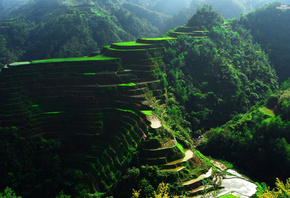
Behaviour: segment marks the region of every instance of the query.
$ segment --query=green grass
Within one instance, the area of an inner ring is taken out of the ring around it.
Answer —
[[[227,195],[222,196],[219,198],[240,198],[238,197],[237,197],[231,194],[229,194]]]
[[[208,159],[202,154],[197,150],[195,148],[194,153],[197,157],[198,155],[198,157],[203,163],[204,164],[209,166],[210,168],[212,165],[212,164],[209,159]]]
[[[134,114],[138,116],[139,115],[132,110],[124,109],[119,108],[115,108],[116,110],[125,112],[129,112]],[[111,108],[104,108],[107,109],[113,109]]]
[[[173,33],[185,35],[192,35],[190,34],[194,35],[194,32],[173,32]]]
[[[84,73],[84,75],[96,75],[96,73]]]
[[[145,115],[152,116],[153,115],[151,110],[144,110],[140,112],[144,113]]]
[[[148,49],[158,49],[156,48],[149,48],[145,49],[147,48],[141,49],[117,49],[109,47],[108,50],[115,51],[125,52],[130,51],[134,52],[135,51],[146,51]]]
[[[155,41],[170,40],[174,40],[177,38],[171,37],[160,37],[158,38],[141,38],[141,40],[149,41],[153,40],[151,41]]]
[[[185,151],[182,145],[177,142],[177,145],[176,145],[179,150],[184,154],[185,154]]]
[[[97,61],[102,60],[100,61],[107,60],[117,60],[117,58],[103,56],[101,55],[97,55],[99,56],[89,57],[82,57],[64,58],[47,59],[41,60],[35,60],[28,62],[17,62],[9,64],[11,66],[25,65],[30,64],[48,63],[66,62],[70,62],[87,61]]]
[[[58,111],[56,112],[46,112],[42,114],[52,115],[50,114],[56,114],[65,113],[62,111]]]
[[[272,110],[271,110],[266,107],[263,107],[259,109],[260,111],[267,115],[271,117],[275,117],[275,115]]]
[[[122,46],[148,46],[152,44],[150,44],[138,43],[134,41],[130,41],[132,42],[124,42],[118,43],[114,43],[111,45]]]
[[[120,84],[117,86],[124,86],[122,87],[128,86],[133,87],[131,86],[136,86],[136,84],[131,82],[132,83],[124,84]]]

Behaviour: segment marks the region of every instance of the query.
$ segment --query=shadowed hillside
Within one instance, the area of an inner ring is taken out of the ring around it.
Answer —
[[[196,12],[186,25],[169,32],[167,37],[159,38],[140,38],[135,41],[123,42],[115,42],[102,48],[101,52],[93,52],[90,56],[33,60],[6,64],[0,72],[0,142],[0,155],[6,160],[0,160],[1,190],[8,186],[24,197],[53,197],[68,194],[74,197],[110,196],[119,197],[132,197],[132,189],[141,189],[139,197],[154,197],[154,191],[162,181],[168,184],[170,195],[191,197],[204,195],[213,196],[241,194],[251,198],[257,191],[257,185],[232,169],[231,165],[206,157],[193,147],[201,141],[205,142],[204,150],[210,154],[207,149],[217,150],[221,147],[235,144],[221,142],[216,146],[200,136],[207,130],[225,123],[240,113],[245,113],[278,89],[276,72],[269,63],[268,58],[259,45],[253,43],[253,39],[247,30],[237,24],[227,22],[210,6],[205,6]],[[88,8],[98,16],[99,11],[93,11],[87,5],[82,7],[86,12],[72,8],[72,17],[77,24],[87,23],[82,16],[87,13]],[[270,109],[262,108],[266,115],[274,116]],[[281,149],[287,148],[286,140],[281,139]],[[273,99],[273,106],[280,106],[277,102]],[[237,148],[227,148],[232,152]],[[93,41],[86,40],[93,46]]]

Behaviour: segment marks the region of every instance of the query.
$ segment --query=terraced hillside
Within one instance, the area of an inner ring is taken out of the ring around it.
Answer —
[[[44,60],[14,63],[6,65],[1,72],[1,127],[17,126],[22,136],[41,136],[45,138],[61,138],[64,143],[64,157],[68,164],[76,164],[76,168],[88,170],[98,181],[99,188],[108,191],[121,175],[123,169],[132,161],[132,152],[136,150],[150,130],[149,123],[142,111],[152,109],[147,104],[162,92],[158,77],[158,69],[161,63],[162,48],[152,44],[126,43],[113,44],[105,49],[104,55],[90,57]]]
[[[41,137],[45,139],[60,139],[62,143],[62,159],[67,167],[84,171],[91,182],[91,191],[103,192],[109,196],[125,174],[127,168],[132,161],[136,151],[140,151],[138,158],[140,164],[156,165],[165,178],[168,174],[180,181],[173,180],[179,189],[184,189],[188,195],[195,195],[210,189],[216,189],[221,183],[221,178],[217,168],[207,159],[191,147],[187,148],[175,138],[174,134],[170,134],[171,138],[162,145],[150,144],[154,140],[150,138],[159,134],[158,130],[164,127],[157,115],[153,114],[153,108],[155,104],[162,104],[164,100],[164,88],[160,80],[161,66],[165,66],[162,60],[164,48],[169,46],[174,37],[139,39],[135,42],[114,43],[104,48],[100,54],[89,57],[41,60],[12,63],[5,66],[0,74],[0,113],[1,127],[17,127],[21,137]],[[202,34],[201,38],[205,38],[204,31],[198,32],[194,28],[180,27],[178,31],[193,34]],[[206,180],[210,180],[211,185],[205,187],[202,182]]]
[[[204,28],[196,27],[186,26],[183,26],[179,27],[174,31],[169,34],[172,37],[177,37],[181,35],[184,35],[191,36],[198,39],[199,38],[208,38],[207,34],[208,32],[209,31]]]

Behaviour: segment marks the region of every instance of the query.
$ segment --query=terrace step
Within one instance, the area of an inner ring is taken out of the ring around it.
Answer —
[[[159,171],[161,172],[178,172],[186,168],[185,166],[181,166],[171,169],[163,169]]]
[[[190,191],[187,191],[187,193],[192,194],[197,194],[202,193],[206,191],[212,190],[214,189],[214,185],[209,185],[205,186],[200,186]],[[188,197],[189,198],[193,198],[196,196],[190,197],[192,196]]]
[[[192,157],[193,159],[193,155],[194,155],[192,151],[191,150],[187,150],[185,153],[185,157],[181,159],[170,162],[164,165],[173,165],[180,164],[180,163],[189,161]]]
[[[190,186],[196,184],[196,183],[212,176],[213,170],[212,166],[208,171],[207,173],[203,174],[198,177],[194,179],[193,179],[183,182],[183,186]]]
[[[161,44],[161,45],[164,44],[168,44],[166,43],[170,40],[174,40],[177,38],[169,37],[161,37],[159,38],[141,38],[137,39],[137,42],[140,43],[147,43],[151,44],[152,43],[157,45],[157,46]]]
[[[144,49],[156,47],[155,46],[154,44],[148,44],[136,42],[122,42],[120,43],[114,43],[110,45],[111,48],[118,49]]]
[[[204,29],[205,30],[200,30],[200,27],[195,26],[195,27],[186,26],[183,26],[179,27],[174,31],[179,32],[186,32],[201,31],[207,31]]]

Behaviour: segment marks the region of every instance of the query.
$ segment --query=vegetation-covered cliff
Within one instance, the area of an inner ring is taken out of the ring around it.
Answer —
[[[181,37],[177,39],[178,47],[169,49],[167,55],[172,58],[171,67],[166,68],[168,80],[170,87],[169,87],[179,100],[180,104],[184,108],[183,112],[188,121],[190,121],[192,130],[201,132],[202,130],[217,126],[227,121],[238,112],[245,112],[258,101],[262,100],[274,91],[278,89],[277,78],[275,71],[268,61],[267,55],[262,50],[258,44],[254,44],[252,37],[247,30],[236,24],[232,25],[225,20],[209,6],[205,6],[196,13],[188,22],[187,26],[202,27],[202,31],[193,32],[193,34],[204,34],[208,36],[208,39],[196,40],[191,37]],[[175,30],[172,34],[188,34],[191,28],[183,27]]]
[[[288,103],[288,90],[278,92],[278,77],[265,52],[238,20],[227,21],[210,6],[204,6],[183,26],[171,31],[164,38],[140,38],[135,41],[114,43],[106,46],[99,52],[94,52],[88,57],[57,58],[34,60],[34,55],[41,57],[42,53],[25,41],[21,44],[31,51],[31,56],[19,46],[18,50],[22,57],[29,57],[28,61],[9,63],[0,72],[0,146],[1,192],[7,185],[24,197],[65,197],[69,194],[73,197],[97,197],[102,196],[131,197],[133,188],[136,197],[154,197],[154,191],[162,181],[168,184],[170,195],[191,196],[210,192],[212,196],[220,196],[233,193],[240,193],[249,197],[257,192],[262,193],[262,187],[243,177],[216,160],[204,156],[194,147],[196,146],[208,155],[232,162],[249,176],[261,182],[272,184],[275,177],[287,179],[289,166]],[[112,35],[118,37],[121,32],[133,39],[134,35],[125,31],[124,27],[132,23],[121,24],[121,18],[128,13],[138,10],[132,19],[148,18],[161,15],[149,11],[139,5],[130,3],[114,4],[110,1],[98,2],[106,11],[94,7],[97,2],[89,1],[79,5],[76,0],[72,6],[72,1],[56,1],[62,5],[62,9],[47,14],[50,7],[38,7],[43,14],[43,18],[33,19],[33,11],[30,17],[31,27],[24,23],[24,27],[34,31],[39,25],[36,20],[47,22],[40,29],[48,26],[45,33],[49,40],[38,45],[54,46],[46,50],[47,56],[71,56],[83,54],[86,45],[91,45],[93,50],[98,45],[94,39],[83,39],[94,33],[85,27],[94,21],[98,26],[103,19],[107,21],[102,24],[111,32],[95,39],[108,38],[100,41],[104,46]],[[14,54],[7,46],[6,33],[2,38],[2,53],[8,56]],[[235,180],[246,191],[232,190],[230,183]],[[42,34],[35,37],[37,41],[46,41]],[[120,14],[118,18],[108,16],[111,12]],[[7,23],[6,32],[15,26]],[[11,42],[18,32],[12,30]],[[76,42],[66,42],[67,38],[75,39]],[[56,31],[60,35],[54,38]],[[65,25],[68,18],[70,25]],[[24,34],[22,31],[19,42]],[[63,40],[62,45],[57,42]]]

